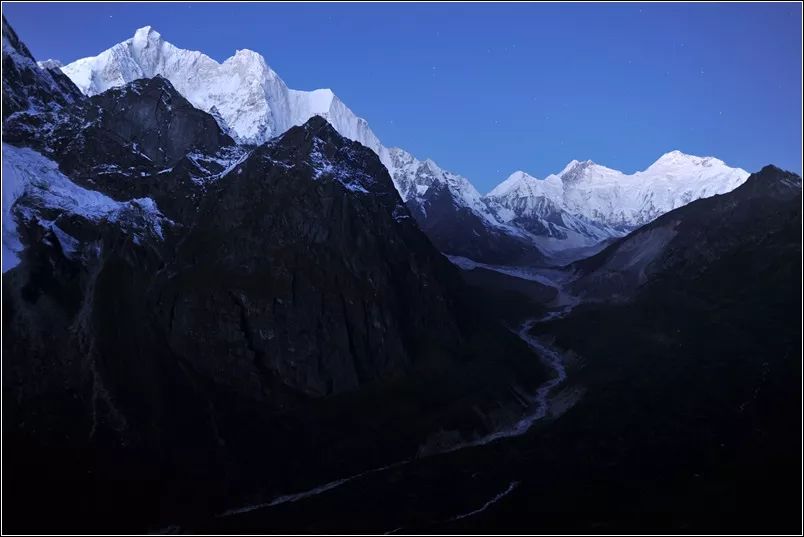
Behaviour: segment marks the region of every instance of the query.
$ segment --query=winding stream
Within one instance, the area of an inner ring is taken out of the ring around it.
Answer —
[[[553,308],[541,317],[527,320],[515,331],[554,373],[553,377],[542,384],[530,398],[532,410],[510,427],[451,447],[431,454],[432,455],[449,453],[468,448],[486,445],[501,439],[524,435],[535,423],[548,415],[551,392],[566,380],[567,376],[562,353],[530,332],[537,324],[565,317],[579,301],[573,296],[568,294],[562,289],[567,274],[561,273],[561,279],[554,279],[539,275],[534,275],[527,279],[534,279],[557,290],[557,294],[552,303]],[[326,483],[302,492],[282,495],[269,501],[231,509],[219,514],[218,517],[226,517],[297,501],[322,494],[363,477],[406,465],[416,460],[415,458],[400,461]],[[497,495],[479,509],[457,516],[454,520],[468,517],[483,511],[513,491],[520,484],[514,481],[504,492]]]
[[[520,483],[517,481],[512,481],[505,490],[496,495],[479,508],[469,512],[454,517],[449,521],[455,521],[470,517],[486,510],[492,505],[496,503],[516,489]]]

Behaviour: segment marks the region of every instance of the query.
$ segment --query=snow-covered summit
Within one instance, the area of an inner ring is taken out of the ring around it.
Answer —
[[[519,170],[512,173],[509,177],[499,184],[489,192],[487,193],[486,197],[493,198],[505,196],[517,190],[527,191],[530,189],[532,182],[540,180],[523,171]]]
[[[241,143],[260,144],[296,125],[301,125],[315,115],[323,116],[343,135],[360,142],[379,153],[381,145],[364,120],[358,117],[340,101],[330,89],[303,91],[290,89],[268,65],[263,56],[252,50],[238,49],[233,56],[221,63],[200,52],[178,48],[162,38],[161,34],[148,25],[137,30],[132,37],[95,56],[77,60],[63,67],[63,71],[86,95],[94,95],[140,78],[164,77],[195,106],[221,118]]]
[[[623,174],[619,171],[596,163],[590,160],[581,161],[573,160],[558,174],[548,176],[545,180],[553,181],[557,178],[563,184],[571,185],[576,183],[591,182],[599,183],[604,182],[611,182],[620,180]]]
[[[324,117],[339,133],[372,149],[387,168],[404,199],[426,188],[435,181],[456,189],[454,193],[460,202],[477,210],[482,210],[480,195],[466,179],[441,169],[431,162],[426,166],[403,150],[386,148],[370,128],[366,120],[357,116],[329,88],[306,91],[290,89],[268,65],[261,54],[247,49],[239,50],[221,64],[200,52],[181,49],[168,42],[150,25],[136,30],[134,36],[95,56],[77,60],[63,67],[63,71],[86,95],[93,95],[138,79],[161,75],[170,81],[177,90],[195,106],[212,114],[223,128],[241,143],[259,144],[286,131],[292,126],[301,125],[316,115]]]
[[[507,221],[538,204],[540,198],[548,199],[571,214],[595,223],[625,232],[647,223],[661,214],[697,199],[731,191],[745,181],[749,174],[745,170],[730,167],[717,158],[689,155],[676,150],[664,154],[645,170],[629,174],[588,161],[571,161],[558,173],[539,180],[522,171],[514,173],[489,193],[485,198],[498,206],[498,213]]]
[[[160,34],[149,25],[137,30],[132,37],[95,56],[77,60],[63,67],[62,71],[87,95],[94,95],[141,78],[150,78],[160,75],[169,80],[177,90],[198,108],[210,112],[214,109],[227,126],[243,143],[258,143],[287,129],[287,107],[281,107],[282,95],[287,93],[287,88],[259,54],[242,50],[221,64],[200,52],[181,49],[164,40]]]
[[[686,154],[678,150],[673,150],[663,155],[646,169],[645,173],[649,172],[654,174],[669,173],[682,173],[699,168],[728,168],[722,160],[710,156],[702,157]]]
[[[519,170],[514,172],[506,179],[500,183],[488,193],[483,198],[488,201],[510,199],[533,199],[540,196],[544,196],[544,190],[547,185],[544,181],[523,171]]]

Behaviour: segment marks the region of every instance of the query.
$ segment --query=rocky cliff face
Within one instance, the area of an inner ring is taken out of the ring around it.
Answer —
[[[173,165],[191,151],[207,154],[213,154],[222,147],[232,145],[233,141],[228,135],[224,134],[212,116],[195,108],[175,90],[167,79],[156,77],[152,79],[141,79],[121,88],[115,88],[91,98],[90,102],[95,105],[85,118],[96,128],[113,132],[122,139],[123,143],[133,147],[157,166],[166,167]]]
[[[211,116],[191,106],[164,78],[137,80],[129,86],[88,98],[80,97],[72,106],[41,109],[30,107],[7,118],[4,124],[4,142],[31,148],[57,163],[59,170],[80,186],[101,192],[119,201],[145,197],[152,198],[173,218],[183,220],[193,213],[206,180],[217,176],[248,152],[237,145],[220,128]],[[12,79],[4,79],[10,87],[15,87]]]
[[[419,225],[438,249],[446,254],[459,256],[490,264],[540,264],[545,262],[545,258],[538,249],[533,247],[532,238],[520,229],[490,223],[489,216],[475,211],[456,200],[453,191],[447,186],[436,184],[430,186],[424,193],[409,199],[407,204]]]
[[[3,46],[3,120],[19,112],[34,113],[52,109],[59,109],[79,101],[84,97],[60,70],[43,69],[39,67],[28,49],[3,17],[2,24]]]
[[[432,247],[414,223],[379,160],[361,145],[344,140],[320,117],[259,148],[209,188],[192,227],[179,248],[161,305],[170,312],[168,341],[176,353],[189,357],[202,357],[211,379],[223,363],[247,363],[257,381],[254,398],[270,395],[271,386],[282,386],[309,396],[322,396],[349,390],[412,365],[423,349],[431,345],[455,346],[460,338],[446,281],[454,277],[454,270]]]

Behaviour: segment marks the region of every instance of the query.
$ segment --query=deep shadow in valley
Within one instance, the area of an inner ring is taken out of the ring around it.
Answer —
[[[564,399],[560,414],[538,423],[525,435],[421,460],[366,477],[310,499],[201,523],[196,529],[245,531],[444,532],[478,533],[499,532],[674,532],[795,533],[800,531],[801,285],[801,211],[800,178],[768,167],[733,194],[699,202],[656,222],[657,228],[671,222],[678,233],[652,265],[650,279],[633,289],[631,299],[580,304],[565,318],[536,325],[534,332],[565,351],[569,382],[553,399],[553,405]],[[463,273],[491,312],[527,311],[545,295],[527,281],[475,269]],[[569,268],[582,275],[597,272],[618,250],[613,250]],[[609,273],[596,281],[614,282],[621,293],[628,275]],[[639,235],[623,239],[623,246]]]

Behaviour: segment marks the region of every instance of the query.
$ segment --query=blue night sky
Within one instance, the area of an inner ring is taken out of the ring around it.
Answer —
[[[801,58],[801,4],[196,4],[3,4],[4,14],[38,59],[55,58],[68,62],[100,51],[133,35],[136,28],[149,24],[176,46],[203,51],[220,62],[242,47],[259,51],[290,87],[298,89],[331,88],[356,113],[366,119],[385,145],[403,147],[421,159],[430,157],[445,168],[467,176],[483,193],[518,168],[540,177],[560,170],[570,159],[587,159],[628,172],[645,168],[663,153],[675,149],[693,154],[714,156],[753,172],[769,162],[801,174],[802,62]]]

